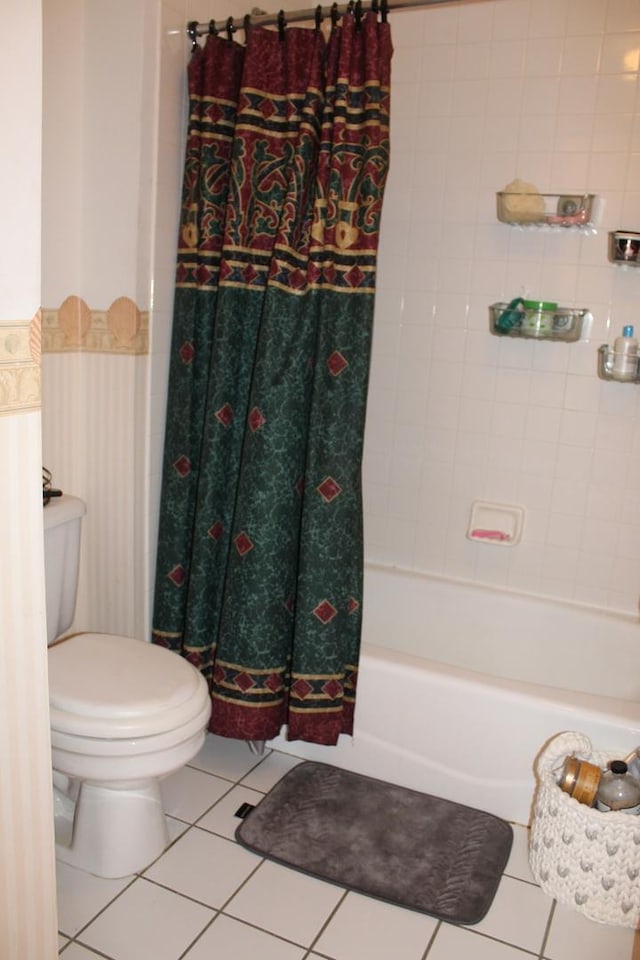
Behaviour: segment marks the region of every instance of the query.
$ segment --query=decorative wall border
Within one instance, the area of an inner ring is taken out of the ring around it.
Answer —
[[[135,302],[126,297],[116,298],[106,311],[92,310],[83,299],[75,295],[68,296],[58,309],[44,308],[42,326],[42,349],[43,353],[80,352],[105,353],[119,355],[132,355],[149,354],[149,311],[140,311]]]
[[[0,415],[6,415],[39,409],[41,404],[41,381],[40,372],[42,311],[40,309],[31,320],[0,321]]]

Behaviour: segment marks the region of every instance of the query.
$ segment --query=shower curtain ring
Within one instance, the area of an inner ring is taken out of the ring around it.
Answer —
[[[216,36],[218,32],[216,27],[215,20],[211,19],[209,22],[208,31],[209,35],[211,35]]]
[[[281,9],[278,14],[277,19],[277,23],[279,38],[282,42],[285,38],[286,20],[284,10]]]
[[[388,22],[388,5],[387,0],[381,0],[381,9],[380,7],[381,15],[381,20],[384,24]]]
[[[229,16],[226,22],[226,27],[227,37],[229,41],[232,41],[235,28],[233,22],[233,16]]]
[[[187,32],[192,44],[192,51],[196,49],[197,43],[197,31],[198,21],[190,21],[187,26]]]
[[[338,3],[334,1],[331,7],[331,19],[332,29],[335,29],[337,27],[340,16],[338,7]]]
[[[248,42],[251,25],[251,14],[246,14],[243,19],[243,28],[245,41],[245,45]]]
[[[317,4],[315,12],[315,29],[320,30],[323,21],[322,8],[321,4]]]
[[[356,31],[360,32],[363,13],[362,0],[356,0],[355,7],[355,17]]]

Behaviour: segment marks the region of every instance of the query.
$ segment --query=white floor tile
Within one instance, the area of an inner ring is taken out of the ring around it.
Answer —
[[[513,831],[514,834],[512,850],[506,867],[504,871],[506,875],[533,883],[535,882],[534,878],[529,865],[528,852],[529,830],[523,826],[513,824]]]
[[[540,950],[551,908],[552,902],[537,886],[508,877],[503,877],[490,910],[484,920],[473,926],[473,930],[536,953]]]
[[[133,877],[121,879],[109,879],[99,878],[57,861],[56,867],[58,910],[58,927],[61,933],[72,937],[91,920],[132,881]]]
[[[100,955],[77,943],[71,943],[62,955],[63,960],[100,960]]]
[[[193,823],[226,793],[230,788],[229,781],[190,767],[183,767],[171,776],[162,781],[161,785],[165,814]]]
[[[241,783],[245,786],[266,793],[290,770],[302,762],[299,758],[274,751],[244,777]]]
[[[198,827],[226,837],[230,839],[234,839],[236,829],[241,824],[242,820],[234,815],[245,802],[255,806],[262,800],[265,794],[240,786],[235,786],[207,813],[198,822]]]
[[[251,753],[246,742],[207,734],[204,745],[194,759],[188,765],[234,782],[242,778],[263,759]]]
[[[527,960],[527,955],[515,947],[498,942],[474,932],[478,927],[471,928],[457,927],[443,923],[436,934],[435,940],[428,953],[428,960]],[[573,959],[577,960],[578,954]]]
[[[627,928],[600,924],[590,920],[580,913],[561,904],[557,904],[554,913],[553,921],[544,954],[545,960],[574,960],[578,957],[583,960],[631,960],[634,942],[634,930]]]
[[[266,860],[227,906],[225,912],[294,942],[309,946],[344,893],[343,889]]]
[[[302,960],[306,952],[304,948],[292,944],[226,916],[220,914],[213,923],[185,956],[184,960],[211,960],[216,957],[237,960],[277,960]]]
[[[235,843],[194,827],[176,841],[145,873],[145,877],[213,908],[220,908],[259,864],[260,858]]]
[[[81,935],[81,942],[118,960],[176,960],[189,946],[215,915],[213,910],[191,901],[139,877],[123,895],[106,909]]]
[[[350,892],[341,904],[314,946],[315,950],[338,960],[387,960],[391,957],[395,960],[421,960],[427,945],[438,924],[437,920],[423,914]]]
[[[181,820],[177,820],[169,816],[166,817],[167,828],[169,836],[169,841],[172,842],[178,838],[184,832],[189,829],[189,824]]]

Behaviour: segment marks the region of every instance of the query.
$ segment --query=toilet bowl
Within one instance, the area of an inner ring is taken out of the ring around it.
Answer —
[[[114,878],[139,872],[161,853],[168,841],[159,780],[177,770],[193,758],[203,744],[211,707],[207,683],[197,670],[175,653],[128,637],[89,633],[75,635],[49,647],[49,686],[57,859],[99,876]]]

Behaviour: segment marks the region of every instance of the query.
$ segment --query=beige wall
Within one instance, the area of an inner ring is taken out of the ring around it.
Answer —
[[[44,7],[44,116],[43,293],[44,319],[43,356],[43,456],[57,486],[86,500],[79,593],[74,628],[146,636],[148,479],[148,328],[150,309],[157,132],[157,97],[158,5],[154,0],[117,0],[106,6],[98,0],[50,0]]]
[[[0,954],[3,960],[52,960],[57,954],[55,886],[45,628],[42,523],[39,334],[40,278],[41,12],[40,0],[28,0],[5,9],[0,54],[0,121],[3,132],[3,148],[0,154],[0,414],[0,612],[0,755],[3,761],[0,782]]]

